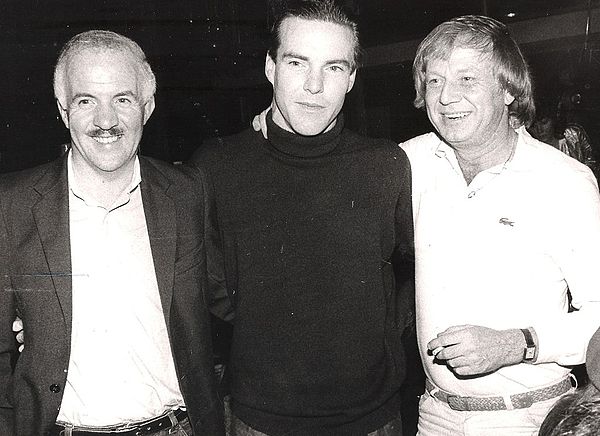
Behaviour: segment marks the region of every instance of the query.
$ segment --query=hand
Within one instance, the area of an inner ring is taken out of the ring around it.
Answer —
[[[22,352],[24,348],[24,337],[23,322],[19,317],[15,317],[17,318],[13,321],[12,329],[16,334],[16,340],[21,344],[19,347],[19,352]]]
[[[252,121],[252,126],[255,131],[261,131],[265,139],[268,139],[266,117],[267,113],[271,110],[272,103],[267,109],[263,110],[260,114],[255,116]]]
[[[519,329],[503,330],[495,330],[487,327],[467,325],[453,326],[438,334],[436,338],[430,341],[427,346],[436,359],[442,361],[456,374],[461,376],[478,375],[490,373],[502,367],[520,363],[523,357],[523,353],[526,343],[522,333]]]

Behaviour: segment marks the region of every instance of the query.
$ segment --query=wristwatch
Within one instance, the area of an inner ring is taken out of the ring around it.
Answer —
[[[524,348],[523,359],[524,362],[531,362],[534,360],[536,353],[536,346],[531,332],[529,328],[525,329],[521,329],[525,339],[526,343],[526,347]]]

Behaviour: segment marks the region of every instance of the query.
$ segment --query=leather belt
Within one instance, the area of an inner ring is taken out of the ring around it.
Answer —
[[[447,403],[451,409],[458,411],[492,411],[528,408],[534,403],[555,398],[568,392],[576,383],[574,376],[570,376],[553,385],[538,389],[505,397],[500,396],[488,397],[472,397],[453,395],[436,388],[427,378],[426,383],[426,388],[430,395],[441,401]]]
[[[93,427],[74,427],[66,425],[55,424],[50,434],[52,436],[70,436],[68,435],[78,436],[141,436],[150,434],[173,427],[187,418],[187,412],[181,409],[168,412],[158,417],[146,421],[116,426],[92,428]]]

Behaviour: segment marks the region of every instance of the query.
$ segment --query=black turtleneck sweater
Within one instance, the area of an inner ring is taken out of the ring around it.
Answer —
[[[394,281],[394,262],[402,269],[405,254],[412,252],[413,237],[409,162],[403,151],[391,141],[365,138],[343,128],[341,116],[331,131],[312,138],[290,133],[277,126],[268,118],[269,140],[251,130],[207,143],[194,154],[191,162],[206,170],[215,200],[218,224],[223,243],[227,286],[236,306],[230,366],[233,413],[250,426],[270,435],[362,435],[381,427],[398,415],[400,410],[398,390],[404,378],[404,353],[400,338],[404,324],[405,308],[413,297],[402,292]]]

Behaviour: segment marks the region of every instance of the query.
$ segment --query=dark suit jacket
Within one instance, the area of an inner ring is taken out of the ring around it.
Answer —
[[[72,322],[71,266],[66,158],[62,158],[46,165],[0,177],[0,435],[32,436],[45,434],[54,424],[58,413],[67,376]],[[141,191],[159,290],[180,386],[195,434],[200,435],[223,435],[222,408],[215,389],[209,317],[206,298],[207,271],[205,227],[210,222],[202,175],[140,156],[142,182]],[[12,372],[10,362],[16,344],[10,326],[17,312],[23,318],[27,339],[26,347]]]

